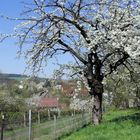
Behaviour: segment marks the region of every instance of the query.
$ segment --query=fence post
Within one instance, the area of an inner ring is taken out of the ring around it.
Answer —
[[[38,110],[38,124],[40,124],[40,112]]]
[[[61,111],[59,107],[58,109],[58,115],[59,119],[61,115]]]
[[[3,140],[3,136],[4,128],[4,115],[2,115],[2,119],[1,130],[1,140]]]
[[[73,124],[74,130],[78,129],[76,128],[77,126],[76,122],[77,124],[76,117],[77,116],[73,116]]]
[[[31,140],[31,108],[29,111],[29,140]]]
[[[48,109],[48,119],[51,120],[50,111],[50,109]]]
[[[25,111],[23,116],[24,118],[24,127],[26,127],[26,112]]]
[[[86,126],[85,125],[85,119],[84,116],[85,118],[84,113],[84,109],[82,109],[82,127]]]
[[[54,115],[54,140],[56,137],[56,115]]]

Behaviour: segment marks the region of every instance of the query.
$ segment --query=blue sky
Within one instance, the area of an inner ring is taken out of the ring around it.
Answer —
[[[18,60],[16,57],[17,57],[16,53],[17,53],[18,48],[15,44],[15,40],[11,38],[12,39],[6,39],[4,42],[0,43],[0,71],[2,71],[4,73],[21,73],[21,75],[24,71],[25,64],[23,60],[23,59]],[[0,14],[8,16],[13,17],[19,16],[19,14],[23,6],[20,1],[21,0],[1,0],[0,3]],[[12,33],[14,27],[17,23],[13,21],[3,20],[5,19],[0,18],[0,33]]]
[[[10,39],[6,39],[4,42],[0,43],[0,71],[4,73],[14,73],[23,74],[24,71],[26,66],[25,61],[23,58],[17,59],[17,55],[18,47],[15,43],[15,40],[11,38]],[[3,15],[11,17],[19,17],[21,12],[22,12],[23,8],[24,4],[23,6],[22,1],[26,2],[30,2],[33,0],[0,0],[0,15]],[[14,28],[18,23],[14,21],[10,21],[0,18],[0,33],[12,33]],[[41,74],[39,75],[44,76],[50,77],[50,76],[53,72],[53,70],[59,66],[55,65],[54,64],[55,60],[53,59],[52,61],[48,62],[48,66],[49,67],[45,68],[45,75]],[[65,56],[65,60],[64,57],[59,57],[60,62],[62,63],[68,61],[69,61],[70,57],[69,56]],[[28,74],[30,73],[26,73],[24,74]]]

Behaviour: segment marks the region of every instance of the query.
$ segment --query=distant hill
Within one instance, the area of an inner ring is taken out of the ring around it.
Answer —
[[[27,76],[26,75],[16,74],[11,74],[1,73],[0,76],[0,80],[5,80],[3,79],[8,80],[8,79],[11,80],[21,80],[27,78]]]
[[[0,73],[0,83],[3,83],[13,81],[17,81],[26,80],[24,79],[29,78],[29,76],[20,74],[10,74],[4,73]],[[30,78],[35,81],[42,81],[46,80],[46,78],[34,77]]]
[[[17,80],[19,81],[24,79],[28,77],[29,76],[17,74],[8,74],[8,79]]]

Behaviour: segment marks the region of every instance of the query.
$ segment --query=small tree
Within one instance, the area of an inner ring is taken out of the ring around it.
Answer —
[[[106,93],[105,96],[108,101],[107,102],[109,105],[114,106],[117,108],[125,108],[129,107],[129,100],[134,98],[135,97],[135,93],[134,91],[135,85],[134,81],[132,81],[129,71],[126,69],[120,69],[117,74],[118,75],[114,75],[112,74],[105,79],[104,81],[105,93]]]
[[[140,41],[140,32],[139,34],[140,24],[139,20],[140,18],[140,5],[139,1],[133,0],[125,1],[127,0],[91,0],[93,1],[85,0],[33,0],[33,5],[29,4],[26,11],[23,13],[25,18],[18,20],[24,20],[18,27],[15,31],[15,36],[19,37],[19,44],[21,48],[26,43],[31,45],[27,52],[27,56],[29,56],[29,65],[31,65],[35,68],[40,68],[44,60],[45,63],[47,59],[62,53],[62,54],[67,53],[71,54],[74,58],[76,62],[73,69],[76,69],[77,73],[85,77],[90,95],[94,97],[93,114],[93,121],[96,125],[100,123],[102,118],[102,104],[103,86],[102,82],[105,77],[110,74],[117,70],[119,66],[123,66],[130,70],[130,61],[133,62],[138,58],[140,53],[139,49]]]

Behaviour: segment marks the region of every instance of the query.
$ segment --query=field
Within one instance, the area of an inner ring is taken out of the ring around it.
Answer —
[[[62,138],[62,140],[140,140],[140,110],[128,109],[130,110],[116,110],[110,111],[104,114],[103,122],[101,125],[97,126],[90,125],[74,133],[69,136]]]

